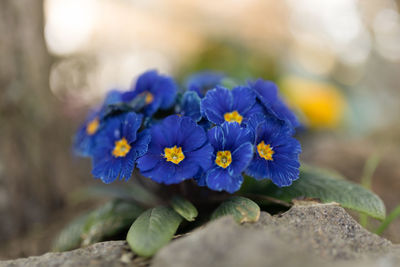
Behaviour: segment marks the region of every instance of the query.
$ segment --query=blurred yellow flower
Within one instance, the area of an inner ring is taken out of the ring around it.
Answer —
[[[303,115],[306,121],[305,124],[311,128],[337,128],[343,120],[345,112],[347,108],[347,102],[345,97],[341,92],[339,88],[328,83],[292,76],[288,76],[280,81],[280,87],[289,104],[294,108],[299,110]]]

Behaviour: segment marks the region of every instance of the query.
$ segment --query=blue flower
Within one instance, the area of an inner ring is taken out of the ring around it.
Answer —
[[[197,125],[191,118],[182,116],[172,115],[163,120],[160,124],[152,125],[151,132],[152,139],[147,153],[138,160],[138,167],[143,175],[159,183],[170,184],[175,184],[194,177],[199,171],[208,169],[211,163],[212,149],[211,145],[207,142],[207,136],[203,128]]]
[[[272,115],[279,119],[284,121],[290,123],[293,128],[297,128],[301,125],[295,114],[290,110],[281,98],[278,93],[278,88],[276,84],[270,81],[267,81],[260,79],[252,82],[249,82],[249,86],[256,92],[257,97],[270,115]]]
[[[236,122],[240,124],[247,121],[248,117],[253,114],[258,112],[262,112],[262,107],[256,103],[256,96],[253,90],[248,87],[240,86],[236,87],[231,90],[218,86],[218,87],[207,92],[206,96],[201,100],[201,111],[209,121],[219,125],[225,122]]]
[[[209,90],[214,88],[224,79],[225,75],[221,73],[217,72],[209,71],[203,71],[205,72],[200,72],[193,74],[192,75],[188,77],[186,84],[186,88],[191,91],[195,91],[200,97],[203,97],[206,93]]]
[[[133,112],[123,114],[107,119],[104,124],[104,128],[99,133],[96,138],[96,145],[93,152],[93,168],[92,173],[96,178],[100,178],[105,183],[110,183],[119,177],[120,180],[124,179],[127,180],[131,177],[137,158],[146,153],[151,136],[147,130],[138,133],[142,120],[142,115],[139,115]]]
[[[208,131],[208,137],[210,142],[214,149],[212,160],[213,160],[213,165],[198,181],[199,185],[206,184],[211,190],[221,191],[223,190],[232,193],[240,189],[243,179],[242,173],[250,162],[253,156],[252,134],[247,128],[240,127],[238,123],[229,123],[225,122],[220,126],[216,126]]]
[[[129,91],[123,94],[123,102],[129,102],[133,100],[138,96],[144,96],[145,106],[143,112],[146,116],[150,116],[154,114],[158,109],[167,109],[171,107],[174,103],[175,97],[176,97],[177,87],[173,79],[167,76],[160,75],[154,70],[148,71],[139,76],[135,86],[132,91]]]
[[[249,120],[248,127],[255,135],[255,152],[252,160],[245,172],[246,174],[255,178],[256,179],[271,179],[273,183],[280,187],[291,185],[294,180],[298,179],[299,175],[299,169],[300,165],[299,160],[299,155],[301,152],[301,147],[299,142],[292,137],[293,130],[288,124],[276,119],[267,118],[261,114],[254,114]]]
[[[94,111],[90,112],[83,124],[79,128],[74,138],[73,145],[73,150],[76,155],[84,157],[91,157],[92,153],[95,143],[95,138],[101,127],[100,117],[99,114],[99,110]]]
[[[94,147],[97,134],[101,129],[103,125],[103,118],[107,109],[108,105],[119,103],[122,99],[122,92],[117,90],[111,90],[106,96],[104,101],[101,107],[95,110],[91,111],[84,122],[80,127],[77,132],[74,138],[74,143],[73,145],[74,153],[80,156],[85,157],[91,157],[92,153]]]
[[[202,117],[200,110],[200,103],[201,99],[200,98],[196,93],[191,91],[188,91],[184,93],[180,102],[179,109],[179,114],[183,116],[187,116],[191,118],[195,121],[198,122]]]

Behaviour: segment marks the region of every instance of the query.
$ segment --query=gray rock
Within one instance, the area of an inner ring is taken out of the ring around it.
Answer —
[[[230,217],[220,218],[193,232],[178,238],[159,251],[152,261],[152,265],[156,267],[164,267],[229,266],[264,267],[273,266],[283,267],[296,266],[318,267],[322,266],[333,267],[391,267],[400,266],[400,247],[364,229],[346,213],[344,209],[335,204],[320,204],[307,202],[299,203],[283,214],[274,216],[262,211],[259,222],[239,225]],[[151,261],[134,256],[125,241],[112,241],[96,244],[85,248],[63,253],[48,253],[38,257],[32,257],[10,261],[0,261],[0,267],[7,266],[149,266]]]
[[[365,230],[346,213],[344,209],[334,204],[315,204],[311,205],[296,205],[283,215],[273,216],[263,212],[258,222],[253,224],[237,225],[232,218],[228,217],[215,221],[185,237],[174,241],[160,251],[153,260],[154,267],[169,266],[179,267],[184,266],[277,266],[282,267],[293,266],[400,266],[400,258],[396,255],[400,249],[386,240]]]
[[[41,256],[32,257],[21,259],[6,261],[0,261],[0,267],[29,266],[29,267],[42,266],[47,266],[51,267],[60,266],[102,266],[106,267],[113,266],[148,266],[148,261],[135,257],[133,253],[130,250],[125,241],[112,241],[106,242],[98,243],[88,247],[67,252],[57,253],[47,253]]]

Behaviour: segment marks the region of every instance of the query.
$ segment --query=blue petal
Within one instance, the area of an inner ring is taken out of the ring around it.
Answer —
[[[151,91],[152,88],[154,84],[157,80],[158,76],[158,74],[156,70],[150,70],[145,72],[139,76],[133,89],[133,90],[136,94],[137,95],[143,92],[147,91]]]
[[[137,160],[137,166],[140,170],[143,173],[152,170],[159,162],[164,161],[163,156],[159,154],[156,154],[148,153],[144,155]]]
[[[130,143],[136,140],[136,134],[141,125],[142,119],[143,116],[141,114],[137,114],[133,112],[129,112],[121,116],[122,129],[121,130],[122,136],[126,138],[128,142],[129,143]]]
[[[161,160],[157,162],[157,163],[154,167],[148,170],[144,170],[140,169],[143,176],[150,178],[158,183],[165,183],[171,176],[175,175],[176,170],[172,163],[170,164],[164,160]],[[141,158],[141,160],[147,156],[146,154],[145,156]],[[138,164],[141,164],[140,160]],[[142,165],[137,165],[140,166]]]
[[[218,87],[214,89],[207,92],[206,96],[202,99],[201,104],[201,110],[204,115],[212,122],[216,124],[220,124],[224,122],[224,113],[233,111],[232,110],[233,98],[231,92],[227,89],[222,87]]]
[[[124,92],[117,90],[112,90],[108,92],[105,98],[103,106],[104,105],[109,105],[118,103],[122,102],[122,97],[124,93]]]
[[[214,151],[213,147],[209,144],[206,144],[201,148],[197,150],[185,154],[185,160],[192,162],[194,162],[201,167],[205,171],[211,167],[212,163],[212,156]]]
[[[232,123],[226,122],[221,125],[224,133],[225,141],[224,150],[229,150],[233,151],[242,144],[247,142],[251,142],[253,138],[253,136],[252,132],[248,129],[242,127],[237,123]]]
[[[200,110],[200,103],[201,99],[200,98],[196,93],[191,91],[188,91],[184,93],[184,94],[181,101],[181,110],[180,114],[184,116],[187,116],[191,118],[195,121],[198,122],[202,117]]]
[[[285,142],[286,139],[290,138],[293,133],[293,128],[287,124],[283,123],[283,124],[276,120],[267,120],[259,124],[256,130],[256,142],[267,141],[270,143],[275,143],[276,141],[279,145],[280,142]],[[283,140],[282,137],[286,137]]]
[[[181,182],[187,179],[191,179],[199,170],[199,166],[193,163],[183,164],[183,161],[178,165],[164,160],[157,163],[157,164],[152,170],[142,172],[143,175],[150,178],[155,181],[159,183],[163,183],[168,185],[171,184],[176,184]]]
[[[215,151],[224,150],[225,146],[225,138],[223,129],[219,126],[215,126],[209,130],[207,134],[208,136],[209,141],[213,147],[214,147]]]
[[[202,146],[207,141],[207,137],[205,132],[203,128],[197,125],[191,118],[187,117],[181,117],[178,136],[177,145],[181,145],[184,152],[191,151],[192,151]]]
[[[172,115],[167,117],[161,122],[162,126],[158,129],[162,130],[160,134],[163,134],[166,141],[166,143],[167,147],[171,147],[177,145],[178,143],[179,134],[180,126],[182,118],[176,115]],[[153,132],[152,130],[152,134],[153,136]]]
[[[153,102],[149,103],[151,104],[146,105],[143,111],[144,115],[149,116],[151,116],[160,108],[162,100],[160,97],[155,96]]]
[[[126,181],[129,180],[132,175],[133,170],[135,165],[136,158],[135,153],[135,151],[132,151],[125,156],[127,157],[121,158],[121,168],[119,178],[121,180],[125,179]]]
[[[249,84],[255,91],[257,96],[260,100],[269,113],[275,116],[279,119],[287,122],[291,124],[295,128],[300,126],[300,123],[297,118],[291,110],[287,106],[282,99],[278,96],[278,88],[275,83],[270,81],[266,81],[259,79],[254,82],[250,82]]]
[[[95,160],[93,162],[93,166],[92,173],[96,178],[100,178],[103,182],[108,184],[112,182],[119,176],[121,168],[121,160],[114,158],[111,157],[113,156],[105,156],[103,160],[99,161]]]
[[[150,116],[154,114],[159,108],[164,109],[171,107],[174,102],[176,96],[177,88],[176,84],[173,79],[167,76],[159,75],[156,70],[151,70],[146,72],[139,76],[135,85],[130,93],[125,93],[122,98],[126,101],[131,101],[138,95],[144,92],[150,92],[154,97],[152,102],[145,107],[143,112],[146,116]]]
[[[95,144],[95,139],[103,125],[100,125],[100,126],[97,132],[93,135],[88,135],[86,131],[86,130],[88,123],[95,119],[95,118],[99,116],[99,112],[100,111],[97,110],[90,112],[85,121],[79,128],[74,137],[73,146],[73,150],[76,155],[84,157],[90,157],[92,154]]]
[[[206,181],[208,187],[213,190],[218,191],[226,191],[230,193],[233,193],[240,189],[241,185],[243,181],[243,177],[241,175],[234,177],[233,176],[229,175],[228,171],[222,168],[218,167],[214,167],[214,168],[210,170],[207,172]]]
[[[196,181],[198,185],[202,187],[206,186],[206,172],[200,171],[199,173],[194,176],[194,180]]]
[[[237,149],[233,151],[232,156],[232,162],[230,166],[228,167],[229,173],[229,174],[233,176],[237,176],[241,174],[251,161],[253,157],[253,145],[249,142],[241,144]]]
[[[238,113],[242,115],[247,113],[254,105],[256,102],[256,96],[253,90],[248,87],[240,86],[239,86],[232,89],[233,102],[232,109],[238,111]]]
[[[150,131],[146,129],[139,133],[138,134],[137,140],[131,145],[132,147],[135,151],[136,155],[135,157],[137,158],[143,156],[148,150],[148,146],[151,140],[151,138]]]
[[[270,172],[270,178],[274,184],[275,184],[280,187],[287,186],[291,185],[293,181],[298,179],[299,177],[299,170],[300,164],[297,158],[292,159],[281,157],[277,155],[274,160],[274,164],[270,164],[269,170]]]
[[[166,109],[171,107],[174,103],[174,102],[176,95],[177,90],[177,86],[172,78],[166,76],[162,76],[160,75],[154,89],[153,90],[160,94],[162,96],[160,106],[161,109]]]
[[[198,163],[194,161],[189,161],[185,159],[177,165],[176,166],[176,173],[173,177],[169,177],[165,182],[167,184],[174,184],[182,182],[184,180],[193,178],[199,171],[200,168]]]
[[[191,91],[195,91],[200,97],[203,97],[207,91],[216,87],[221,81],[225,76],[223,73],[216,72],[210,71],[205,71],[203,72],[195,73],[188,77],[187,81],[186,82],[186,88]]]
[[[287,125],[280,126],[276,124],[271,124],[268,122],[262,122],[257,129],[257,134],[261,137],[257,137],[257,142],[263,141],[271,145],[274,152],[272,161],[268,161],[260,157],[257,151],[252,161],[246,171],[247,174],[257,179],[269,178],[278,186],[288,186],[295,180],[298,178],[300,164],[298,158],[298,156],[301,151],[300,143],[295,139],[290,136],[292,132],[285,129]]]

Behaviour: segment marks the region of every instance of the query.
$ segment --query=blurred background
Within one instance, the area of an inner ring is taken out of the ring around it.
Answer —
[[[106,92],[113,88],[128,89],[139,73],[149,69],[155,69],[174,76],[182,83],[186,75],[201,70],[217,70],[243,81],[254,76],[277,81],[288,103],[296,110],[308,130],[299,135],[303,148],[302,160],[323,167],[334,168],[351,180],[360,182],[366,161],[372,157],[381,159],[373,178],[372,188],[384,201],[389,211],[400,203],[400,87],[400,0],[287,0],[283,1],[263,0],[222,0],[213,2],[194,0],[1,0],[0,5],[0,241],[0,259],[12,258],[40,254],[49,250],[51,241],[68,220],[95,204],[88,201],[72,201],[74,193],[82,187],[100,182],[90,178],[90,161],[76,158],[71,154],[71,142],[74,132],[83,120],[89,108],[99,103]],[[395,242],[400,243],[400,223],[398,219],[385,233],[385,237]]]

